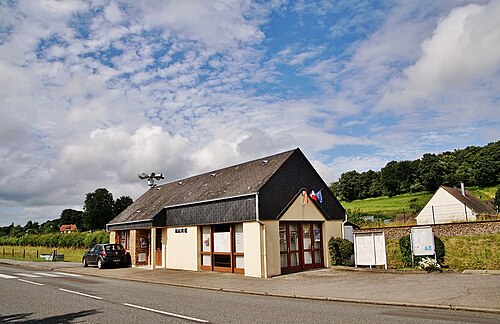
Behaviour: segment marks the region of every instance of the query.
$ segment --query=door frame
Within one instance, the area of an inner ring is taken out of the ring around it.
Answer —
[[[287,251],[281,251],[281,244],[280,247],[280,263],[282,254],[287,254],[287,266],[283,268],[280,264],[282,274],[296,272],[308,269],[324,267],[323,231],[323,222],[319,221],[282,221],[279,225],[285,225],[286,241],[286,245]],[[290,224],[292,223],[296,224],[298,233],[297,240],[298,238],[297,246],[298,250],[290,250]],[[304,243],[304,225],[309,225],[309,237],[311,241],[311,248],[305,250]],[[319,248],[315,248],[314,225],[319,225],[320,237]],[[298,264],[295,266],[291,266],[291,253],[299,253]],[[310,252],[312,263],[310,264],[305,264],[305,252]],[[320,260],[316,260],[316,251],[319,251]]]

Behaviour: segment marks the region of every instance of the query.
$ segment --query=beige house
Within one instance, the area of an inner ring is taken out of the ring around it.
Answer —
[[[461,189],[444,186],[440,186],[433,196],[422,210],[416,217],[417,225],[436,224],[459,222],[476,221],[478,215],[492,215],[496,214],[495,210],[465,189],[462,184]]]
[[[285,152],[154,187],[150,189],[107,225],[112,243],[122,243],[130,253],[133,266],[143,266],[200,271],[218,271],[238,273],[254,277],[268,277],[318,267],[328,267],[331,263],[328,252],[328,240],[332,237],[342,237],[342,223],[345,219],[345,211],[307,159],[299,149]],[[319,193],[314,200],[310,194],[313,190]]]

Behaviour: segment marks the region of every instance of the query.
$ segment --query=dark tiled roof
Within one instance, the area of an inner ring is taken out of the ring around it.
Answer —
[[[202,174],[188,178],[174,181],[166,184],[162,184],[152,188],[147,191],[125,210],[108,223],[110,225],[124,223],[147,221],[151,220],[162,211],[164,207],[183,205],[199,202],[221,199],[257,193],[260,189],[293,153],[300,150],[296,149],[285,152]]]
[[[444,186],[440,186],[445,190],[462,203],[473,210],[475,212],[479,214],[494,214],[496,213],[494,209],[465,189],[465,195],[466,196],[462,195],[461,189]]]

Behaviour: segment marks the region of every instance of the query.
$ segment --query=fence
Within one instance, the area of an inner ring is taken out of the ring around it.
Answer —
[[[42,250],[27,249],[23,248],[24,249],[8,248],[1,248],[1,258],[23,259],[34,260],[40,259],[44,259],[52,261],[64,261],[64,254],[57,254],[57,250],[51,250],[49,253],[46,249]]]

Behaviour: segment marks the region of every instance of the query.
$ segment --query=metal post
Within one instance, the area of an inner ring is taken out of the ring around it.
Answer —
[[[39,252],[40,251],[36,250],[36,259],[40,258],[39,257]]]
[[[437,224],[435,222],[435,219],[434,206],[431,206],[433,220],[433,224]]]
[[[12,247],[12,256],[14,259],[14,249]]]
[[[467,209],[467,207],[465,203],[464,204],[465,216],[466,222],[468,222]]]
[[[26,257],[26,251],[27,250],[23,249],[23,259],[27,258]]]

